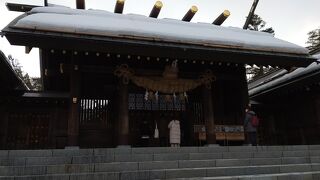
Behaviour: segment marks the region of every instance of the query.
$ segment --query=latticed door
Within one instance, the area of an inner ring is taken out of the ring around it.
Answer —
[[[97,98],[82,98],[80,101],[79,122],[80,120],[80,146],[89,148],[94,147],[108,147],[112,146],[113,142],[113,136],[114,128],[112,120],[112,112],[110,108],[111,106],[111,101],[107,99]]]
[[[52,116],[46,112],[16,112],[12,113],[9,113],[8,118],[8,133],[6,141],[6,148],[11,149],[32,149],[47,148],[50,146],[49,139],[49,124]]]

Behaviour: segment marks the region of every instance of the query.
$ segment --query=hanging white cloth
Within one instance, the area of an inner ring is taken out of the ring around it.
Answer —
[[[159,138],[159,131],[157,127],[157,123],[156,121],[155,125],[154,138]]]

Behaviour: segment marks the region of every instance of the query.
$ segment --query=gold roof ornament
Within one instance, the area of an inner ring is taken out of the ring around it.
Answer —
[[[197,6],[192,6],[187,12],[183,18],[182,17],[182,21],[190,22],[191,20],[198,10]]]
[[[117,13],[122,14],[123,12],[125,1],[126,0],[117,0],[115,6],[114,13]]]
[[[156,18],[157,18],[159,14],[162,7],[163,7],[163,3],[161,1],[157,1],[154,5],[149,15],[149,17]]]
[[[230,15],[230,11],[226,10],[224,10],[224,12],[219,15],[214,21],[212,24],[220,26],[221,25],[225,22],[225,21]]]

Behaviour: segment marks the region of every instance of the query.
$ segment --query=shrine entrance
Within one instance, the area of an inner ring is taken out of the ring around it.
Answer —
[[[172,101],[166,99],[166,95],[160,95],[158,100],[153,99],[147,100],[144,99],[145,94],[139,93],[129,93],[129,118],[131,141],[132,146],[139,147],[151,147],[149,146],[165,147],[170,146],[169,139],[169,132],[168,125],[171,120],[176,119],[180,121],[181,137],[181,145],[186,146],[189,139],[188,136],[190,128],[188,128],[189,123],[190,119],[188,119],[187,102],[179,99]],[[156,126],[159,132],[159,136],[155,138],[155,132]]]
[[[128,85],[126,90],[124,90],[125,94],[122,94],[123,97],[127,96],[128,100],[124,102],[119,108],[123,110],[122,120],[119,124],[123,123],[121,130],[126,128],[126,110],[122,107],[128,102],[129,129],[128,131],[130,144],[133,146],[143,147],[154,146],[170,146],[170,139],[168,125],[170,121],[175,120],[180,121],[180,146],[195,145],[194,125],[200,125],[204,126],[204,114],[202,101],[203,99],[202,93],[203,89],[210,89],[212,81],[215,81],[215,77],[210,70],[199,73],[200,75],[195,74],[187,78],[182,77],[178,77],[178,72],[177,61],[173,61],[171,65],[166,65],[162,74],[144,75],[138,74],[125,63],[117,67],[114,74],[121,78],[120,83]],[[159,132],[159,136],[154,135],[157,128]],[[198,104],[197,108],[193,107],[196,104]]]

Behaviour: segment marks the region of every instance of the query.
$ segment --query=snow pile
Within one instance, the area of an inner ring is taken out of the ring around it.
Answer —
[[[291,43],[278,39],[267,33],[250,31],[232,27],[223,27],[205,23],[193,23],[170,19],[157,19],[144,16],[131,14],[123,15],[100,10],[84,10],[59,7],[38,7],[29,12],[29,15],[19,20],[14,27],[18,28],[69,33],[92,35],[111,37],[132,38],[155,41],[180,43],[216,47],[240,49],[260,51],[286,53],[299,54],[308,55],[307,49]]]

